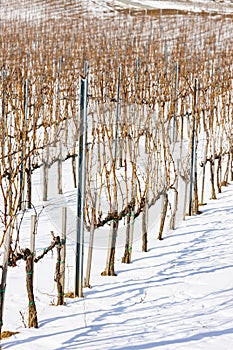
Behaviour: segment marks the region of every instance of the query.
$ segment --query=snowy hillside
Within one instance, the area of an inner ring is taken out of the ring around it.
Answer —
[[[25,295],[25,275],[23,262],[17,267],[9,270],[9,281],[7,287],[5,319],[4,329],[19,332],[8,339],[1,342],[2,349],[23,350],[39,350],[43,349],[54,350],[76,349],[99,350],[141,350],[145,349],[172,350],[231,350],[233,342],[233,282],[232,278],[233,270],[232,256],[233,244],[233,185],[226,187],[216,201],[209,201],[202,209],[203,215],[188,218],[174,231],[168,231],[163,241],[156,240],[154,228],[151,224],[149,238],[150,243],[149,252],[145,253],[140,252],[140,240],[136,244],[133,251],[133,261],[131,265],[121,264],[122,248],[118,250],[116,267],[117,277],[101,277],[100,273],[105,262],[105,257],[101,248],[96,247],[94,251],[94,269],[91,279],[92,289],[84,289],[84,299],[66,299],[66,305],[57,307],[52,305],[56,302],[56,292],[52,277],[57,257],[50,255],[35,270],[35,291],[39,322],[39,329],[25,329],[23,323],[27,318],[27,301]],[[52,223],[43,216],[43,223],[37,238],[38,246],[45,247],[46,241],[43,233],[48,231]],[[72,268],[68,268],[67,278],[72,280]],[[69,238],[69,255],[72,255],[72,243]]]
[[[200,12],[226,12],[233,11],[232,1],[227,0],[223,1],[205,0],[200,1],[192,0],[184,1],[186,0],[170,1],[148,0],[143,1],[131,0],[114,0],[110,1],[106,1],[107,4],[121,8],[138,8],[151,10],[154,9],[164,9],[168,10],[168,9],[185,11]]]
[[[71,17],[78,16],[79,12],[86,13],[92,13],[92,15],[108,15],[116,10],[128,9],[151,10],[175,10],[189,12],[195,12],[224,13],[233,13],[233,2],[229,0],[216,1],[212,0],[184,0],[170,1],[148,0],[85,0],[79,1],[75,0],[71,0],[64,5],[64,0],[55,1],[42,1],[38,0],[36,1],[26,0],[22,1],[8,0],[2,0],[0,10],[0,19],[21,18],[26,18],[27,20],[34,19],[57,18],[61,18],[65,15]]]

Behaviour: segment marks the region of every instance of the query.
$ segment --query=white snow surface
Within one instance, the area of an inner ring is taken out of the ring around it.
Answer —
[[[122,264],[123,245],[119,246],[116,253],[116,277],[104,277],[100,275],[105,266],[106,253],[97,243],[94,248],[93,265],[91,277],[92,289],[84,289],[84,298],[66,299],[66,306],[53,306],[56,302],[56,286],[53,280],[57,255],[48,254],[42,261],[35,265],[35,293],[39,324],[39,329],[26,329],[23,324],[27,319],[27,301],[25,285],[25,262],[20,262],[17,267],[9,269],[4,318],[4,330],[18,331],[19,333],[1,342],[2,349],[27,350],[37,350],[46,349],[51,350],[74,349],[108,350],[116,349],[133,350],[137,349],[192,350],[231,350],[233,345],[233,260],[232,256],[233,246],[233,184],[229,184],[215,201],[208,200],[207,205],[201,207],[203,214],[196,216],[188,217],[173,231],[167,230],[163,241],[157,241],[153,217],[155,208],[151,209],[149,219],[149,252],[141,253],[141,239],[136,239],[133,246],[133,258],[131,264]],[[49,230],[55,223],[45,212],[41,219],[35,245],[39,251],[49,243]],[[67,247],[68,253],[66,281],[68,291],[73,289],[74,239],[72,229],[69,229]],[[30,222],[25,225],[25,245],[29,238]]]
[[[143,1],[137,0],[112,0],[106,1],[102,1],[115,6],[129,7],[136,8],[159,9],[171,9],[188,10],[196,12],[205,11],[213,11],[226,10],[232,7],[232,1],[222,0],[224,1],[204,0],[186,0],[170,1],[148,0]]]
[[[196,12],[225,13],[233,13],[233,0],[183,0],[171,1],[149,0],[97,0],[99,1],[93,0],[88,3],[88,8],[95,11],[95,7],[101,10],[106,9],[106,7],[112,8],[123,9],[121,8],[129,9],[146,9],[151,10],[155,9],[164,10],[176,10]]]
[[[95,15],[109,15],[109,12],[114,13],[114,10],[124,9],[171,10],[177,10],[194,12],[198,13],[203,12],[227,14],[233,13],[233,0],[181,0],[171,1],[149,0],[81,0],[71,0],[66,4],[64,6],[64,0],[51,1],[31,0],[22,0],[18,1],[12,0],[1,0],[0,13],[0,21],[5,20],[26,19],[27,21],[34,20],[41,20],[49,18],[53,18],[57,19],[66,16],[75,18],[80,11]]]

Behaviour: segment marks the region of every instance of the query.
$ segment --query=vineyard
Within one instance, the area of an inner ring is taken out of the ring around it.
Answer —
[[[43,207],[50,201],[50,186],[56,187],[57,194],[66,198],[64,167],[69,168],[72,196],[76,198],[81,179],[84,185],[80,212],[84,221],[85,239],[90,245],[88,264],[90,270],[94,230],[106,227],[109,233],[102,238],[107,259],[101,275],[114,276],[115,251],[118,238],[118,227],[123,226],[125,234],[122,252],[122,263],[131,263],[134,237],[134,222],[139,217],[141,221],[141,245],[144,252],[148,251],[148,214],[159,202],[159,226],[154,238],[162,240],[165,226],[175,229],[178,222],[187,215],[201,214],[201,207],[208,198],[216,199],[216,195],[233,179],[232,117],[233,81],[233,57],[232,17],[224,15],[192,14],[162,15],[139,11],[127,13],[123,11],[100,16],[82,11],[81,5],[74,14],[64,11],[64,17],[38,15],[36,8],[30,17],[13,16],[0,21],[1,74],[0,85],[0,155],[1,159],[0,168],[0,243],[2,255],[5,251],[5,264],[2,269],[1,296],[1,314],[3,307],[7,266],[15,267],[20,259],[27,260],[26,273],[31,277],[33,269],[31,264],[40,260],[50,250],[56,247],[59,255],[64,248],[65,239],[60,236],[48,235],[47,251],[35,257],[35,247],[26,247],[21,235],[25,215],[34,215],[33,234],[40,224],[40,216],[33,201],[35,175],[40,171]],[[29,302],[29,313],[34,312],[29,327],[37,327],[32,285],[28,290]],[[58,294],[64,296],[65,292],[59,281],[65,273],[61,266],[57,265]],[[71,219],[75,229],[76,219],[74,214]],[[58,304],[64,304],[63,297],[58,300]],[[83,296],[74,291],[75,296]],[[89,286],[88,278],[85,283]]]

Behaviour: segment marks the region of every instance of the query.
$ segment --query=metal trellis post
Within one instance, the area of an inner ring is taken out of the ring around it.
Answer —
[[[85,64],[85,78],[81,78],[80,115],[79,145],[79,161],[78,178],[77,201],[77,226],[76,249],[76,259],[75,282],[75,296],[83,297],[83,266],[84,244],[84,222],[85,200],[85,193],[86,171],[86,154],[87,132],[87,95],[88,93],[87,64]]]

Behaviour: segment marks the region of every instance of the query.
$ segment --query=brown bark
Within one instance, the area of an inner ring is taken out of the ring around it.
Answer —
[[[221,188],[222,184],[221,177],[221,172],[222,168],[221,163],[221,157],[222,159],[221,155],[219,155],[218,160],[217,175],[217,183],[218,193],[221,193],[222,192]]]
[[[32,207],[32,183],[31,176],[32,172],[30,167],[30,159],[29,157],[28,166],[29,166],[26,170],[27,178],[27,205],[28,209],[31,209]]]
[[[211,188],[211,199],[217,199],[215,190],[214,181],[214,161],[212,158],[210,161],[210,172]]]
[[[125,246],[124,256],[122,258],[122,263],[130,263],[131,261],[131,255],[132,247],[130,245],[130,222],[131,210],[129,214],[127,217],[126,235],[126,239]]]
[[[221,184],[223,186],[227,186],[228,184],[229,173],[230,163],[230,154],[229,152],[228,156],[226,169],[224,175],[223,180]]]
[[[111,226],[112,234],[112,238],[111,247],[107,248],[109,249],[109,253],[108,262],[107,260],[105,271],[104,271],[100,274],[103,276],[117,276],[117,274],[115,272],[115,266],[114,268],[115,262],[115,251],[116,241],[118,226],[118,221],[116,220],[115,219],[112,223],[112,228]]]
[[[74,188],[77,188],[77,182],[76,167],[76,157],[74,154],[72,157],[72,170],[73,176]]]
[[[200,214],[201,212],[199,210],[199,206],[198,191],[198,182],[197,175],[197,171],[195,168],[194,177],[194,211],[196,214]]]
[[[44,249],[43,253],[39,256],[38,256],[34,259],[34,263],[35,261],[36,263],[41,259],[50,251],[57,245],[55,244],[59,244],[60,242],[60,238],[59,236],[55,237],[53,231],[51,231],[52,237],[53,235],[53,240],[50,245],[50,246]]]
[[[176,215],[178,208],[178,192],[177,188],[174,188],[174,192],[175,192],[174,194],[175,198],[174,202],[174,206],[171,217],[170,226],[171,229],[174,230],[176,225]],[[176,185],[177,187],[177,184]]]
[[[167,212],[168,204],[168,195],[166,192],[164,195],[163,209],[161,215],[160,227],[159,232],[158,239],[160,240],[164,239],[162,237],[165,221],[166,216]]]
[[[142,213],[142,252],[147,252],[148,250],[147,244],[148,242],[148,203],[145,203],[145,206]]]
[[[31,328],[31,327],[38,328],[37,313],[34,297],[33,286],[33,255],[29,249],[26,249],[25,254],[27,256],[26,261],[26,284],[28,296],[29,305],[28,306],[28,327]]]
[[[55,277],[55,281],[57,284],[57,288],[58,296],[57,305],[64,305],[64,292],[63,287],[61,282],[62,274],[61,268],[61,264],[65,262],[61,261],[61,250],[63,247],[63,246],[60,242],[60,237],[57,237],[57,259]]]

